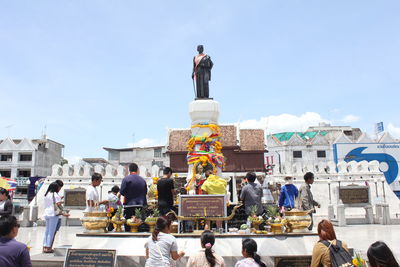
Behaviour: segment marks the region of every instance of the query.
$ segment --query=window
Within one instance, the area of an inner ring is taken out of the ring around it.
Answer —
[[[302,158],[302,151],[293,151],[293,158]]]
[[[0,162],[1,161],[11,162],[12,160],[12,154],[1,154],[0,158]]]
[[[320,158],[326,158],[326,151],[324,150],[318,150],[317,153],[317,157]]]
[[[164,165],[163,161],[154,161],[154,164],[152,165],[157,165],[158,167],[163,168],[164,166]]]
[[[31,175],[31,170],[27,169],[21,169],[23,170],[18,170],[17,176],[20,177],[30,177]]]
[[[0,177],[2,177],[11,178],[11,170],[0,170]]]
[[[161,148],[158,148],[154,149],[154,157],[156,158],[160,158],[162,156],[162,152]]]
[[[20,154],[19,157],[19,161],[32,161],[32,154]]]

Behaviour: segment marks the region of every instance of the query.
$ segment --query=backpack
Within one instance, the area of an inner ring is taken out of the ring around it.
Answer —
[[[323,241],[319,241],[329,248],[330,254],[331,266],[334,267],[350,267],[354,266],[352,263],[352,257],[348,251],[343,248],[341,240],[337,240],[335,245],[325,240],[321,240]]]

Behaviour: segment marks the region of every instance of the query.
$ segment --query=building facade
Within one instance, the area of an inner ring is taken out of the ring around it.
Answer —
[[[64,145],[45,137],[41,139],[12,139],[8,138],[0,141],[0,172],[1,176],[13,179],[19,177],[44,176],[50,175],[54,164],[60,164],[62,157]]]
[[[335,164],[342,162],[368,162],[375,161],[379,162],[379,168],[383,173],[392,190],[400,197],[400,182],[399,178],[400,154],[400,142],[392,137],[389,133],[385,133],[377,139],[372,139],[358,128],[353,128],[345,126],[331,126],[327,124],[321,124],[318,126],[310,127],[304,132],[287,132],[268,135],[267,140],[267,145],[268,153],[265,154],[265,166],[268,174],[272,175],[279,173],[293,174],[295,177],[307,171],[311,171],[317,173],[321,173],[320,166],[330,167],[325,164],[331,162]],[[358,170],[350,170],[354,173]]]
[[[140,166],[144,166],[149,172],[155,164],[157,166],[161,169],[169,166],[169,157],[166,152],[166,146],[153,146],[151,147],[142,147],[120,148],[111,148],[103,147],[108,153],[108,162],[116,166],[120,165],[124,166],[128,166],[129,164],[134,162]],[[148,175],[142,174],[146,176]]]
[[[332,126],[326,123],[322,123],[317,126],[310,127],[304,132],[287,132],[271,134],[267,136],[267,147],[268,153],[266,153],[265,161],[266,169],[270,169],[272,164],[274,168],[284,168],[299,162],[306,165],[314,166],[321,162],[334,161],[333,144],[341,141],[352,142],[356,142],[365,136],[359,128],[354,128],[347,126]]]
[[[223,170],[224,173],[244,173],[249,171],[258,172],[264,172],[264,153],[266,152],[264,130],[258,129],[240,129],[234,125],[220,125],[221,135],[222,152],[225,158],[225,167]],[[187,142],[191,136],[191,131],[188,129],[174,129],[169,131],[168,144],[168,152],[170,159],[171,168],[175,171],[181,173],[188,173],[187,154]]]

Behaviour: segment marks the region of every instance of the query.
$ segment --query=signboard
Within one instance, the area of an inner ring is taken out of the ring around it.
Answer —
[[[343,161],[347,162],[354,161],[358,162],[363,161],[370,161],[377,160],[380,164],[380,169],[383,173],[385,177],[388,184],[392,184],[398,177],[399,173],[400,151],[400,143],[339,143],[333,145],[333,149],[335,162]]]
[[[86,190],[82,188],[78,188],[76,189],[66,189],[64,190],[65,204],[66,207],[75,207],[73,208],[80,207],[86,207]]]
[[[225,195],[181,195],[179,205],[179,215],[186,217],[226,217],[226,200]]]
[[[275,257],[274,260],[275,267],[309,267],[311,264],[311,256],[289,256],[287,257]]]
[[[64,263],[64,267],[112,267],[116,266],[116,250],[92,249],[68,249],[66,256],[66,258]]]
[[[367,186],[346,186],[344,187],[340,187],[339,190],[339,198],[342,200],[343,204],[368,204],[370,203],[369,194],[369,187]]]
[[[268,153],[264,153],[264,166],[267,175],[271,175],[274,174],[274,167],[280,163],[280,158],[278,153],[276,152],[266,152]]]

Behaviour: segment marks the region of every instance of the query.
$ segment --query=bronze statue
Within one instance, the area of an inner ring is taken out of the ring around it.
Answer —
[[[203,45],[198,45],[197,48],[198,54],[193,59],[193,66],[192,79],[195,80],[196,88],[197,99],[209,99],[209,82],[211,79],[211,70],[213,66],[213,63],[208,55],[204,53],[204,49]]]

